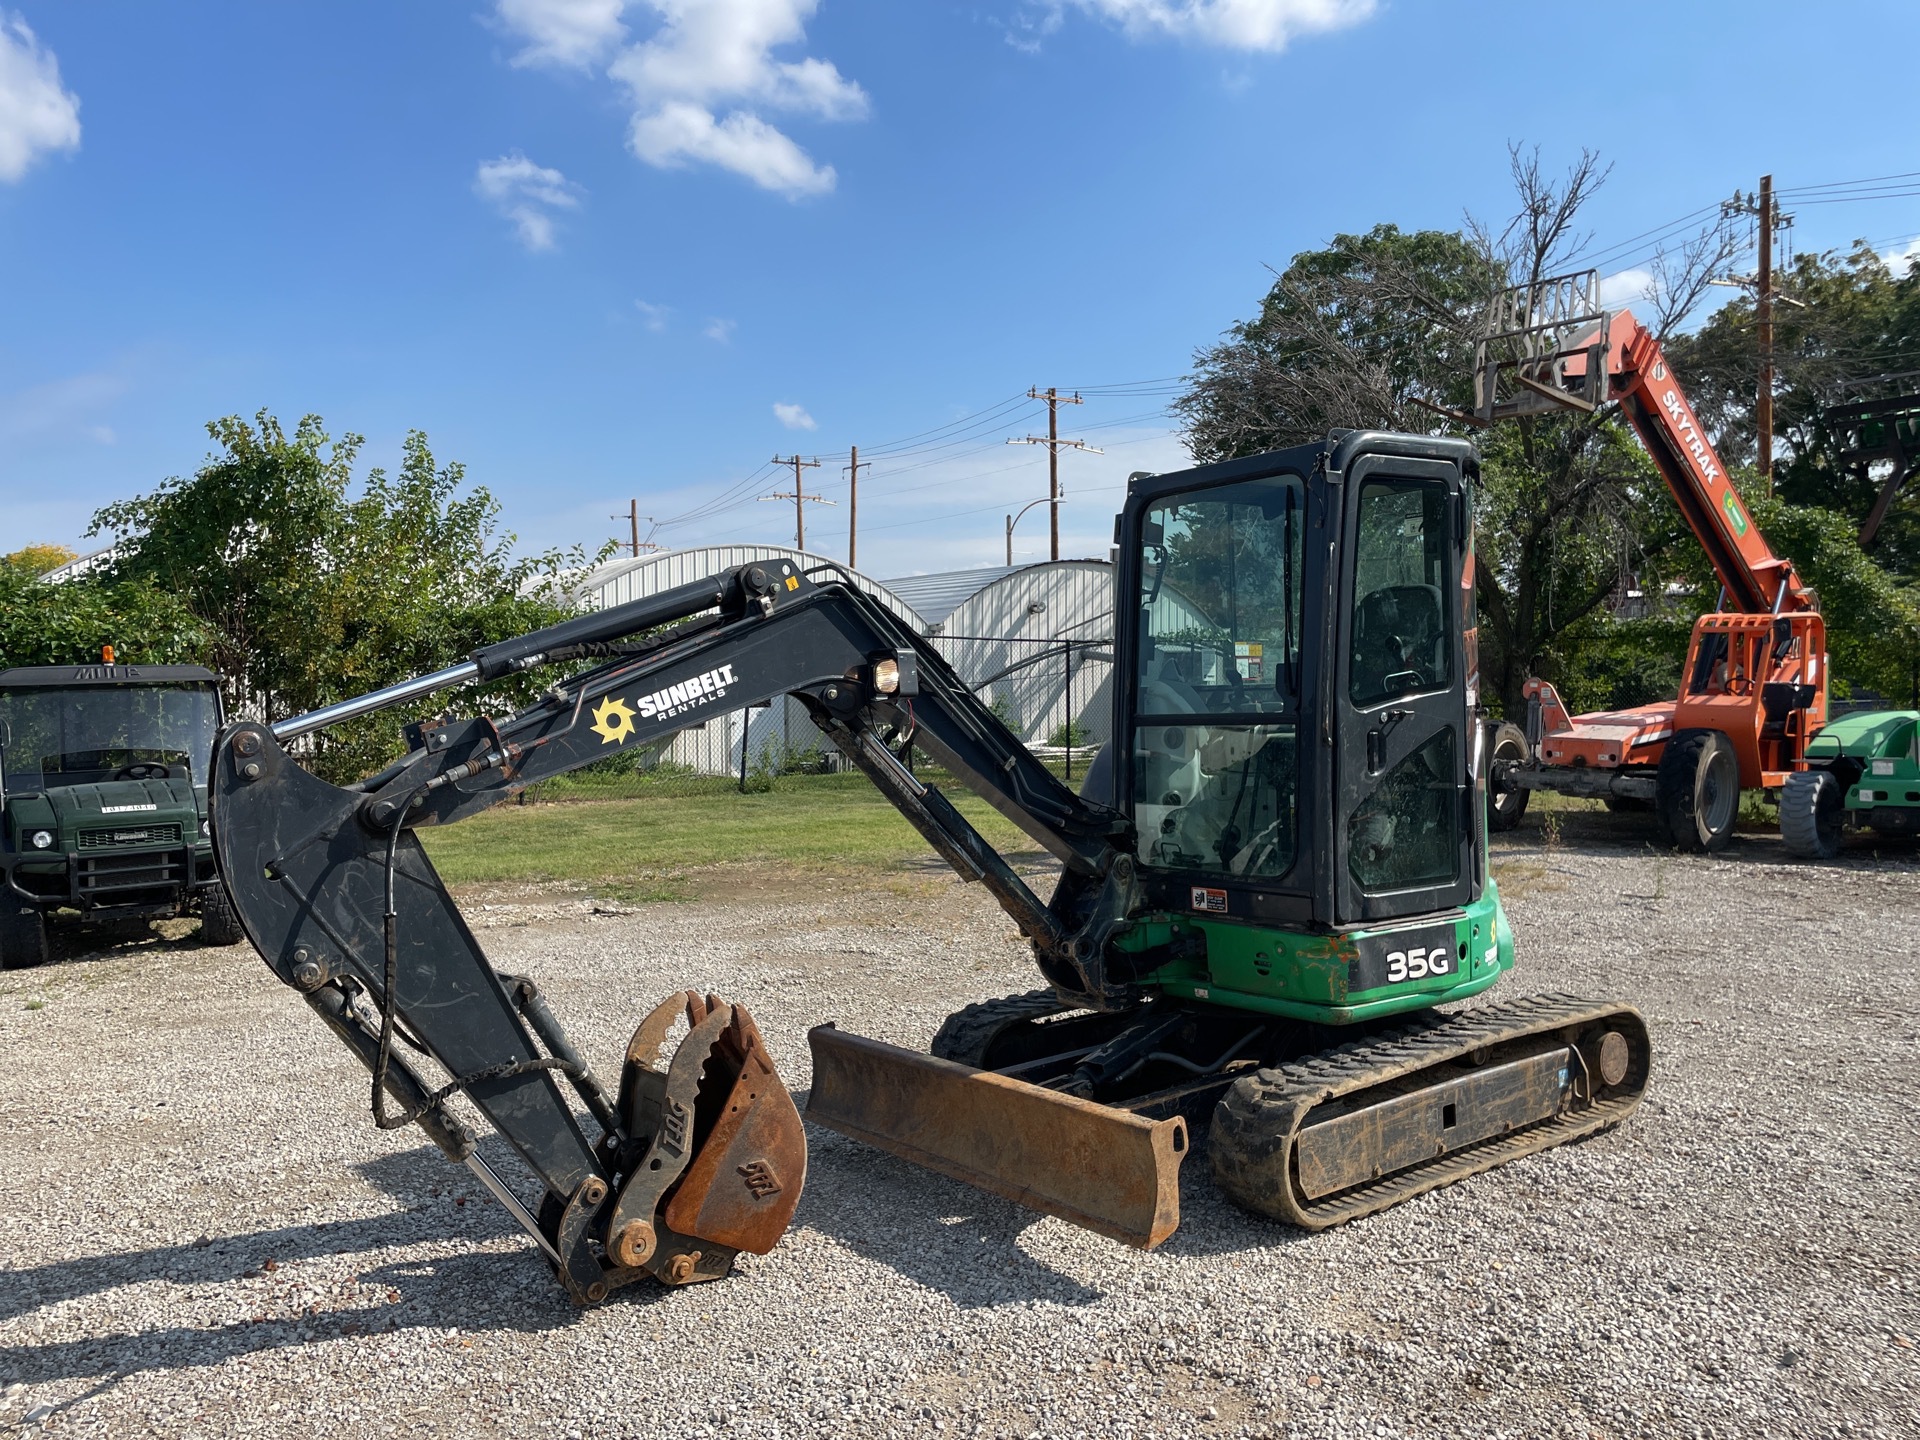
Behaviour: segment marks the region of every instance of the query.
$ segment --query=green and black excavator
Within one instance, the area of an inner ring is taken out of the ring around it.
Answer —
[[[1555,995],[1442,1012],[1491,988],[1513,964],[1512,941],[1487,862],[1484,725],[1478,711],[1471,522],[1477,455],[1465,441],[1338,431],[1323,442],[1132,482],[1116,531],[1114,710],[1107,747],[1077,794],[1027,750],[918,635],[834,567],[765,561],[477,651],[466,663],[306,717],[229,727],[215,753],[213,815],[217,854],[246,930],[266,960],[372,1068],[383,1125],[416,1119],[451,1157],[467,1161],[538,1242],[582,1304],[644,1273],[673,1284],[725,1275],[737,1250],[770,1248],[793,1215],[806,1165],[800,1121],[744,1008],[689,992],[643,1022],[609,1094],[529,981],[496,975],[416,842],[417,827],[457,821],[546,778],[727,712],[789,694],[964,878],[983,883],[1030,941],[1045,988],[968,1007],[947,1020],[927,1055],[817,1025],[807,1118],[1025,1205],[1146,1248],[1173,1233],[1190,1124],[1206,1127],[1211,1174],[1232,1199],[1258,1214],[1317,1230],[1621,1121],[1640,1101],[1651,1064],[1646,1026],[1631,1008]],[[333,787],[299,769],[285,744],[346,716],[546,665],[561,678],[520,714],[411,724],[406,756],[357,786]],[[910,744],[985,799],[1058,860],[1061,875],[1047,900],[900,758]],[[459,1089],[539,1177],[531,1205],[479,1158],[467,1129],[440,1102]],[[436,1091],[391,1047],[397,1034],[449,1074]],[[691,1029],[664,1069],[656,1064],[680,1007]],[[564,1077],[592,1116],[589,1127],[560,1089]]]

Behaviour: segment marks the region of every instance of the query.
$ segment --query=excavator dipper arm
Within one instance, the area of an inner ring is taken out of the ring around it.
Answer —
[[[790,693],[964,878],[982,880],[1033,943],[1043,970],[1078,1005],[1115,1009],[1131,997],[1104,973],[1105,940],[1131,904],[1125,820],[1063,786],[908,628],[849,583],[816,583],[787,564],[756,565],[477,651],[468,664],[330,710],[320,724],[421,695],[432,688],[586,659],[600,662],[563,679],[535,704],[506,720],[449,718],[407,727],[410,754],[360,785],[337,788],[300,768],[284,744],[315,728],[315,717],[229,727],[217,744],[210,792],[217,857],[248,936],[273,969],[376,1074],[375,1117],[384,1128],[415,1121],[453,1159],[467,1163],[539,1241],[575,1301],[586,1304],[646,1272],[674,1284],[726,1275],[738,1250],[767,1251],[790,1222],[805,1174],[805,1144],[798,1117],[745,1008],[692,993],[671,998],[635,1031],[615,1095],[608,1095],[532,984],[494,971],[414,834],[420,826],[455,822],[536,783],[719,715]],[[938,791],[917,781],[881,739],[883,730],[922,747],[976,789],[1081,879],[1057,895],[1078,898],[1070,914],[1050,909]],[[546,1194],[536,1217],[478,1154],[472,1134],[441,1102],[461,1091],[541,1180]],[[428,1055],[453,1078],[436,1093],[393,1047],[395,1037]],[[673,1019],[684,1009],[689,1033],[664,1069],[655,1064]],[[594,1121],[595,1137],[568,1100],[563,1077]]]

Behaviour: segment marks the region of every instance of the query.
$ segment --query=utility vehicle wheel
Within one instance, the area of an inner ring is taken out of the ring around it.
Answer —
[[[17,908],[8,902],[0,901],[0,968],[15,969],[43,965],[51,958],[44,917],[38,909]]]
[[[1514,766],[1525,763],[1528,757],[1528,748],[1524,732],[1512,723],[1502,723],[1495,728],[1489,750],[1487,797],[1489,829],[1495,832],[1508,832],[1517,828],[1527,807],[1531,791],[1509,783],[1506,777]]]
[[[1683,851],[1710,852],[1723,849],[1731,840],[1740,802],[1738,763],[1729,740],[1720,731],[1690,730],[1677,733],[1666,745],[1657,773],[1656,809],[1673,843]]]
[[[241,942],[245,936],[230,896],[221,882],[202,891],[200,934],[203,943],[218,946],[230,946]]]
[[[1782,839],[1790,854],[1805,858],[1832,859],[1838,857],[1842,841],[1845,791],[1838,778],[1825,768],[1790,773],[1782,790],[1779,810]]]

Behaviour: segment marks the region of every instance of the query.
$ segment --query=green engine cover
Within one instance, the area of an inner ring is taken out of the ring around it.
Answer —
[[[1513,937],[1491,880],[1480,898],[1460,911],[1385,928],[1311,934],[1267,928],[1238,918],[1161,913],[1145,916],[1116,946],[1130,952],[1174,944],[1190,934],[1204,941],[1204,955],[1172,962],[1146,977],[1145,983],[1168,994],[1226,1007],[1328,1024],[1343,1024],[1464,999],[1488,988],[1514,963]]]

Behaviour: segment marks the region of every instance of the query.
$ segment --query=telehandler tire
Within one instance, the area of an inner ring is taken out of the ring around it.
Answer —
[[[240,943],[246,938],[235,908],[223,882],[218,882],[201,892],[200,937],[203,943],[216,946],[229,946]]]
[[[1779,811],[1782,838],[1788,853],[1803,858],[1830,860],[1838,857],[1842,846],[1845,790],[1838,778],[1825,768],[1790,773],[1782,789]]]
[[[0,969],[18,969],[43,965],[49,961],[51,954],[44,917],[38,909],[14,906],[11,902],[0,900]]]
[[[1677,732],[1667,743],[1658,768],[1655,808],[1675,847],[1693,853],[1721,851],[1730,843],[1739,812],[1740,791],[1738,762],[1729,739],[1719,731],[1700,729]]]
[[[1527,807],[1531,792],[1525,788],[1503,784],[1502,777],[1511,766],[1524,763],[1528,758],[1528,746],[1524,732],[1516,725],[1504,722],[1494,728],[1488,752],[1487,803],[1489,829],[1496,833],[1509,832],[1517,828]]]

